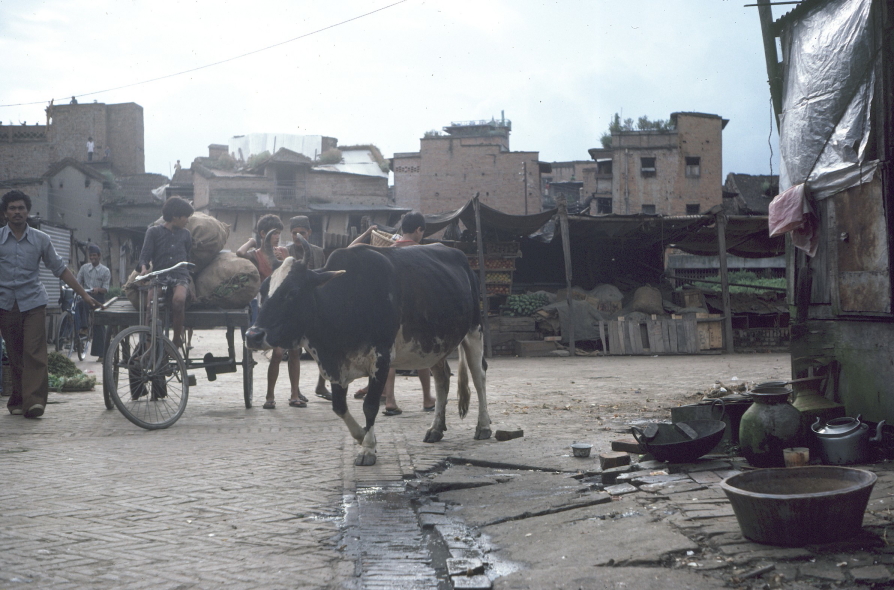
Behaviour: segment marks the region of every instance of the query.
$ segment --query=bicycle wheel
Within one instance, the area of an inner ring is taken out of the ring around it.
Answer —
[[[55,349],[57,352],[61,352],[67,348],[73,332],[73,320],[70,313],[64,313],[60,322],[56,337],[55,345]]]
[[[73,338],[74,349],[77,353],[78,358],[81,362],[85,360],[89,340],[89,336],[78,334]]]
[[[115,406],[110,394],[109,383],[113,382],[117,383],[119,373],[120,361],[122,356],[126,358],[130,356],[129,341],[123,341],[120,347],[112,348],[110,345],[104,357],[103,366],[103,388],[102,386],[104,404],[107,410],[112,410]],[[111,382],[105,378],[105,367],[111,366],[114,378]]]
[[[114,404],[125,417],[133,423],[145,429],[160,429],[168,427],[179,419],[186,407],[188,395],[187,365],[171,341],[161,335],[157,336],[155,351],[151,350],[151,332],[147,326],[134,326],[121,331],[111,342],[107,357],[111,362],[104,363],[104,381],[108,383],[108,392]]]

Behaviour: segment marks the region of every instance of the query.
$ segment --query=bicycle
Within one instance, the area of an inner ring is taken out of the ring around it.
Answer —
[[[127,419],[138,426],[150,430],[167,428],[178,420],[185,409],[188,399],[189,381],[186,362],[178,349],[167,336],[169,329],[169,313],[160,314],[159,300],[163,297],[159,292],[167,288],[159,284],[159,277],[176,269],[194,267],[192,263],[182,262],[172,267],[136,277],[135,282],[149,281],[148,286],[140,287],[140,324],[122,330],[111,341],[104,360],[104,392]],[[145,292],[152,292],[152,299],[147,309],[144,299]]]
[[[62,287],[60,297],[63,313],[60,321],[55,340],[55,348],[57,352],[67,351],[67,355],[70,359],[76,350],[78,359],[82,362],[86,358],[92,331],[92,313],[90,313],[90,319],[87,326],[80,326],[77,310],[83,299],[69,287]]]

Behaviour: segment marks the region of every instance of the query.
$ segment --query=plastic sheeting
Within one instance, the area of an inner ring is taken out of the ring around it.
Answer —
[[[870,130],[870,107],[875,80],[874,69],[879,56],[869,23],[872,0],[832,0],[811,10],[802,17],[785,24],[780,36],[784,58],[782,63],[784,81],[779,139],[781,156],[780,189],[784,190],[806,181],[813,198],[822,199],[871,179],[878,162],[865,162],[864,157]]]

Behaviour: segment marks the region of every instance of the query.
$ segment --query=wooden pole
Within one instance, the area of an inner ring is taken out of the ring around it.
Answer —
[[[525,208],[525,215],[528,216],[528,205],[527,182],[527,176],[526,167],[527,163],[526,160],[523,164],[523,189]]]
[[[776,36],[774,30],[770,0],[757,0],[759,16],[763,40],[766,66],[771,97],[778,130],[779,124],[779,119],[782,109],[782,83],[779,71],[778,55],[776,48]]]
[[[556,199],[557,203],[564,258],[567,294],[566,299],[568,308],[569,340],[569,351],[572,356],[576,355],[574,332],[574,322],[572,290],[572,274],[569,227],[566,197],[563,195],[557,195]]]
[[[725,344],[725,349],[727,353],[734,353],[732,322],[732,316],[729,289],[726,243],[726,234],[727,218],[722,212],[716,215],[716,223],[718,238],[718,247],[720,267],[720,275],[724,321],[723,337]]]
[[[482,322],[483,326],[486,356],[488,358],[492,358],[492,346],[489,327],[489,300],[487,294],[484,252],[484,245],[480,214],[480,202],[479,197],[480,193],[476,193],[473,203],[473,207],[475,216],[476,232],[477,251],[479,271],[479,282],[480,294],[483,306],[482,313]]]

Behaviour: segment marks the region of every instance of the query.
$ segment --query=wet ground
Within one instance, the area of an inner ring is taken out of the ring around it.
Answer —
[[[432,415],[424,412],[417,378],[398,377],[397,396],[403,415],[378,418],[378,464],[363,468],[352,465],[358,449],[326,402],[311,395],[317,374],[311,362],[302,363],[301,389],[312,399],[305,409],[287,407],[288,387],[283,366],[275,410],[243,408],[241,374],[224,374],[211,384],[200,375],[182,419],[165,431],[145,432],[104,407],[99,392],[54,395],[43,419],[29,421],[8,415],[0,421],[0,472],[7,508],[0,516],[0,540],[6,550],[0,573],[1,587],[104,588],[140,587],[327,588],[832,588],[884,584],[890,572],[886,540],[892,481],[886,463],[871,467],[880,473],[862,536],[854,544],[792,551],[752,544],[743,538],[716,481],[743,466],[733,458],[672,471],[648,462],[610,484],[598,470],[598,455],[637,422],[668,419],[670,407],[694,401],[717,382],[764,381],[790,377],[789,357],[783,353],[678,357],[494,358],[489,365],[488,388],[493,429],[522,430],[525,436],[504,442],[474,440],[476,402],[465,420],[458,420],[454,397],[450,398],[445,439],[436,445],[421,442]],[[196,349],[221,354],[218,332],[196,332]],[[594,445],[590,459],[573,458],[569,446],[576,440]],[[262,398],[267,362],[262,357],[255,373],[255,400]]]

